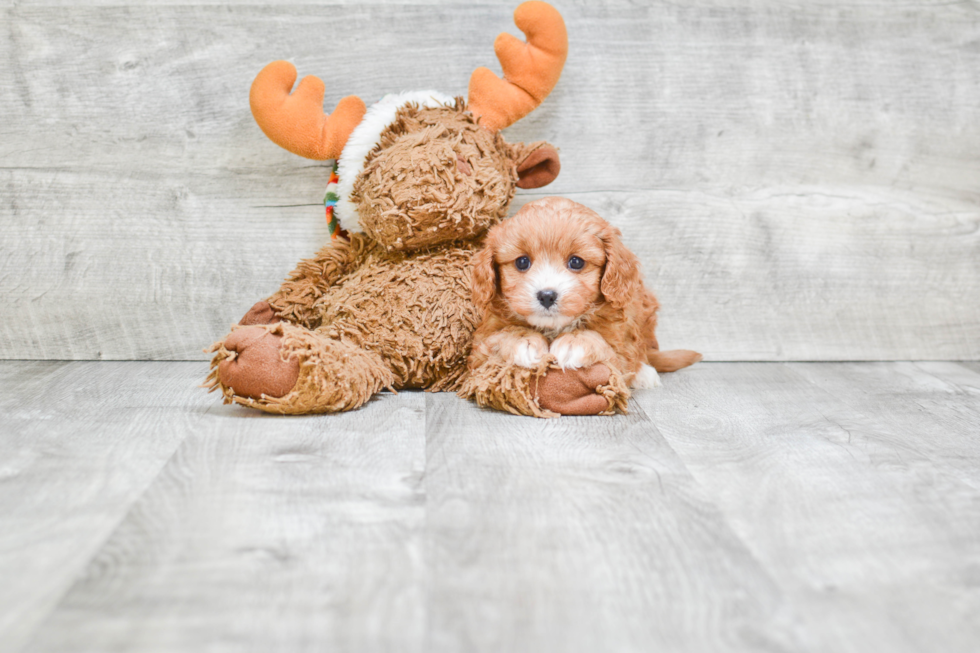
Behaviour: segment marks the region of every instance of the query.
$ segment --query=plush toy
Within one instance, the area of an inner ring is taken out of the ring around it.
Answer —
[[[297,70],[285,60],[267,65],[253,82],[249,101],[257,123],[273,142],[302,157],[337,160],[324,199],[333,238],[311,259],[302,261],[274,295],[254,306],[221,342],[216,343],[207,388],[221,390],[224,400],[279,414],[334,412],[358,408],[380,389],[425,388],[436,392],[461,388],[474,329],[481,318],[470,297],[471,260],[489,228],[504,218],[516,188],[539,188],[554,180],[560,169],[557,150],[545,142],[507,144],[499,132],[537,107],[557,83],[567,54],[567,35],[562,17],[548,3],[533,1],[518,6],[514,21],[527,37],[526,43],[508,34],[499,35],[494,45],[505,79],[479,67],[471,76],[468,101],[431,91],[389,95],[368,109],[357,96],[343,98],[330,116],[323,113],[324,82],[306,76],[291,95]],[[566,388],[561,379],[540,383],[545,370],[533,378],[519,370],[506,393],[523,403],[539,401],[539,386]],[[558,403],[597,391],[586,384],[566,397],[559,391],[550,400]]]

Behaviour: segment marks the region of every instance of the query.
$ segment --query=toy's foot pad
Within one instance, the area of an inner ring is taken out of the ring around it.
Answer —
[[[596,393],[596,388],[609,383],[611,373],[609,367],[599,363],[583,369],[552,369],[537,381],[536,392],[539,405],[543,408],[564,415],[597,415],[609,410],[609,402],[605,396]]]
[[[264,325],[277,323],[281,320],[269,303],[265,301],[260,301],[255,304],[243,317],[238,324],[243,325]]]
[[[279,351],[283,336],[258,326],[251,326],[234,330],[224,341],[224,348],[236,355],[218,363],[218,376],[221,383],[232,389],[235,395],[257,399],[261,399],[263,395],[277,398],[285,396],[294,388],[299,375],[300,365],[298,359],[294,357],[284,361]]]

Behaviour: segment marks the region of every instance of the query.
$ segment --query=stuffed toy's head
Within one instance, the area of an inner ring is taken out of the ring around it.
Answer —
[[[468,102],[432,91],[388,95],[368,109],[356,95],[343,98],[330,116],[323,113],[324,82],[313,76],[305,77],[290,95],[297,74],[294,65],[281,60],[264,67],[252,84],[250,101],[254,118],[272,142],[309,159],[337,159],[324,199],[333,234],[360,230],[390,250],[411,250],[479,236],[504,217],[516,187],[537,189],[556,179],[560,168],[557,150],[544,142],[508,144],[498,132],[537,108],[557,82],[567,54],[567,36],[563,20],[556,10],[544,2],[532,1],[520,5],[514,13],[515,24],[527,35],[527,43],[505,33],[498,36],[494,48],[504,70],[504,80],[485,68],[478,68],[471,77]]]

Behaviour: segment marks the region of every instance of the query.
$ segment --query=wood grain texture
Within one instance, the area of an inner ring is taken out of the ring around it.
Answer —
[[[201,425],[204,409],[213,402],[196,387],[202,375],[201,364],[167,363],[149,368],[140,363],[101,363],[1,362],[0,367],[0,629],[0,651],[17,651],[55,606],[184,439]]]
[[[980,357],[980,308],[975,301],[980,277],[980,196],[976,191],[980,145],[980,5],[975,2],[864,5],[853,3],[712,2],[598,6],[576,2],[561,6],[570,32],[570,53],[563,79],[542,108],[508,131],[509,140],[546,139],[562,148],[563,175],[547,191],[593,202],[627,232],[665,302],[665,338],[728,360],[973,359]],[[0,296],[0,358],[200,359],[203,348],[327,238],[319,204],[326,166],[295,157],[268,142],[247,114],[247,90],[257,70],[273,58],[292,58],[301,71],[328,79],[328,109],[343,94],[356,93],[370,101],[394,89],[431,87],[462,94],[473,67],[494,64],[490,42],[497,31],[514,31],[506,2],[475,5],[172,6],[6,6],[0,14],[0,57],[9,64],[0,71]]]
[[[979,376],[973,375],[971,390],[944,379],[954,368],[972,376],[962,367],[941,363],[922,368],[911,364],[769,364],[707,365],[666,376],[663,392],[642,392],[638,399],[688,469],[722,511],[730,525],[811,627],[817,650],[973,651],[980,640],[980,594],[977,590],[980,549],[980,415],[975,408]]]
[[[464,6],[459,0],[292,0],[289,4],[298,6],[307,5],[322,7],[332,7],[352,5],[371,6],[418,6],[458,8]],[[868,5],[858,0],[848,2],[844,0],[753,0],[752,5],[757,8],[793,8],[798,9],[810,7],[825,8],[862,8]],[[265,0],[129,0],[125,5],[135,7],[150,7],[162,5],[229,6],[266,5]],[[72,7],[119,6],[114,0],[2,0],[0,7],[12,7],[17,6],[36,7],[68,6]],[[744,0],[691,0],[688,4],[702,9],[713,8],[744,8]],[[641,0],[607,0],[603,5],[619,9],[643,7],[652,3]],[[902,7],[913,8],[942,7],[950,4],[948,0],[918,0]],[[553,4],[562,10],[593,4],[590,0],[556,0]],[[481,0],[480,5],[515,8],[515,0]],[[958,3],[966,9],[977,4],[977,0],[962,0]]]
[[[425,505],[421,482],[424,465],[424,396],[418,393],[380,396],[355,413],[295,419],[270,416],[232,406],[211,407],[207,415],[207,428],[189,435],[151,487],[129,513],[24,650],[29,651],[421,651],[425,624],[422,541]]]
[[[205,371],[201,363],[0,363],[0,651],[20,652],[307,651],[793,651],[976,651],[980,644],[980,376],[970,363],[706,363],[663,377],[663,389],[637,392],[629,416],[538,420],[482,410],[451,395],[383,394],[355,413],[287,419],[220,404],[194,387]]]
[[[894,438],[898,434],[915,435],[911,453],[906,446],[896,447],[894,464],[912,467],[922,458],[935,468],[936,475],[946,477],[955,488],[954,479],[980,491],[980,375],[959,365],[946,362],[900,362],[882,365],[793,366],[802,376],[855,411],[875,416],[876,425]],[[980,528],[980,511],[973,514],[973,525]],[[974,509],[980,510],[980,496],[976,496]],[[946,488],[937,477],[937,490]]]
[[[980,362],[960,362],[961,366],[978,373],[980,373]]]
[[[968,316],[961,310],[966,297],[980,297],[980,214],[971,203],[956,203],[939,197],[872,187],[841,189],[832,194],[821,188],[773,188],[745,193],[690,191],[571,193],[567,195],[597,211],[622,228],[625,242],[635,251],[643,253],[644,277],[661,302],[658,338],[663,349],[691,348],[717,360],[808,360],[949,359],[980,357],[980,314]]]
[[[623,417],[566,418],[544,421],[482,410],[446,395],[427,396],[426,540],[429,575],[429,651],[492,651],[807,650],[805,639],[796,629],[798,618],[767,574],[740,541],[642,411]]]

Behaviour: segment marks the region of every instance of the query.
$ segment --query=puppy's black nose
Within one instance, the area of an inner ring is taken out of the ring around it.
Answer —
[[[544,308],[548,309],[556,303],[558,295],[556,291],[548,289],[539,291],[536,296],[539,302]]]

